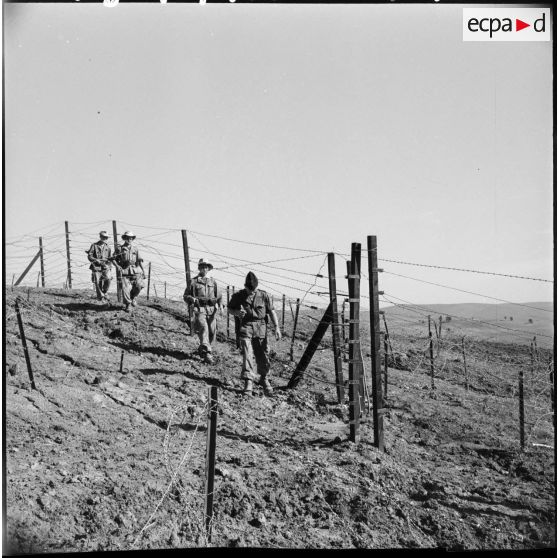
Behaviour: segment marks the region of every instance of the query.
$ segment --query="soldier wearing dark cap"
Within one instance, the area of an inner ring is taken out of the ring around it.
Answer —
[[[253,272],[249,272],[246,277],[244,289],[233,294],[228,305],[229,311],[240,319],[240,330],[239,335],[243,358],[243,363],[241,377],[244,381],[244,394],[251,394],[253,390],[253,383],[257,378],[256,372],[259,376],[259,383],[263,387],[265,395],[270,395],[273,390],[268,378],[270,364],[267,337],[268,322],[270,317],[275,329],[275,336],[277,340],[281,340],[281,333],[277,316],[272,306],[269,295],[265,291],[258,289],[258,280]],[[254,365],[254,356],[256,363],[256,370]]]
[[[106,231],[99,231],[100,240],[92,244],[87,253],[88,259],[91,263],[89,268],[92,272],[92,281],[95,285],[97,299],[103,301],[108,302],[109,300],[107,295],[112,278],[111,273],[112,264],[110,260],[111,256],[111,249],[107,242],[109,237]]]

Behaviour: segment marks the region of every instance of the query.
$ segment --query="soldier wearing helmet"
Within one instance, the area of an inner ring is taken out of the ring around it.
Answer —
[[[241,377],[244,381],[244,394],[249,395],[253,392],[253,383],[257,378],[254,362],[255,357],[257,372],[259,376],[259,382],[267,396],[272,394],[273,390],[268,378],[270,366],[267,337],[267,326],[270,317],[274,326],[276,339],[281,340],[281,333],[277,316],[272,306],[269,295],[265,291],[258,289],[258,280],[253,272],[248,272],[245,281],[245,288],[233,294],[228,305],[229,310],[232,314],[240,319],[240,329],[239,333],[243,359]]]
[[[109,299],[107,295],[112,278],[111,273],[112,264],[110,260],[111,256],[111,249],[107,242],[109,237],[106,231],[100,231],[99,235],[100,239],[96,242],[92,244],[87,252],[88,259],[91,263],[89,268],[92,272],[92,281],[95,285],[97,299],[108,303]]]
[[[198,335],[200,344],[198,349],[199,353],[204,359],[206,363],[213,364],[212,345],[216,335],[216,328],[217,324],[216,319],[217,311],[222,312],[222,294],[214,278],[207,275],[213,269],[213,265],[202,258],[198,263],[199,274],[192,280],[190,286],[186,288],[183,297],[184,300],[193,311],[193,329]]]
[[[143,280],[144,276],[143,261],[138,252],[138,248],[133,243],[136,237],[132,231],[127,231],[122,234],[123,244],[118,244],[113,260],[121,275],[122,293],[125,311],[130,313],[130,306],[135,307],[137,303],[136,299],[144,285]]]

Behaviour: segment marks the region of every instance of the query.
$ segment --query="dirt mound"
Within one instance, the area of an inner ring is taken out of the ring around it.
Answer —
[[[435,390],[430,390],[430,378],[409,358],[409,370],[390,369],[384,421],[386,452],[374,448],[371,416],[364,412],[360,444],[348,441],[348,407],[337,403],[331,350],[319,350],[297,390],[285,389],[295,364],[289,360],[290,338],[273,344],[272,383],[276,389],[273,397],[265,397],[259,387],[248,399],[240,394],[240,355],[232,340],[226,339],[225,317],[221,318],[215,365],[205,365],[196,353],[197,340],[190,336],[184,304],[159,299],[147,301],[143,297],[133,315],[125,314],[117,303],[107,307],[93,300],[90,292],[51,290],[6,292],[6,440],[7,539],[12,553],[154,549],[205,546],[204,488],[207,386],[219,385],[217,459],[212,546],[222,547],[520,549],[555,547],[554,456],[545,444],[518,449],[516,410],[510,411],[496,379],[468,391],[448,367],[437,376]],[[22,296],[21,308],[37,389],[31,391],[13,303],[18,294]],[[311,333],[312,320],[300,320],[308,325],[301,338]],[[503,352],[517,351],[518,359],[528,354],[513,347]],[[413,348],[410,338],[399,342]],[[490,343],[478,350],[491,352]],[[300,357],[305,344],[294,351]]]

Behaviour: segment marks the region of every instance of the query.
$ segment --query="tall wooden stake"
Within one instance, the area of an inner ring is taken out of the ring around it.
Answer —
[[[44,264],[44,253],[43,248],[42,237],[39,237],[40,262],[40,269],[41,285],[44,289],[45,285],[45,281]]]
[[[286,297],[284,293],[282,296],[282,320],[281,329],[282,335],[284,335],[285,329],[285,309]]]
[[[124,351],[121,352],[121,353],[120,367],[119,372],[121,375],[123,372],[124,353]]]
[[[435,389],[434,380],[434,364],[433,347],[433,343],[431,325],[431,317],[429,314],[428,319],[429,342],[430,361],[431,383],[431,389],[433,390]]]
[[[335,253],[328,253],[328,266],[329,286],[330,302],[332,318],[332,334],[334,361],[336,382],[337,395],[338,403],[342,403],[344,399],[343,370],[342,369],[341,343],[339,333],[339,317],[337,303],[335,268]]]
[[[359,324],[360,308],[359,304],[360,298],[360,272],[357,266],[358,259],[357,254],[360,250],[360,243],[352,243],[351,248],[351,255],[350,270],[348,274],[349,308],[349,410],[350,440],[356,443],[360,441],[359,427],[361,410],[360,407],[360,338]]]
[[[71,261],[70,246],[69,227],[68,222],[69,221],[65,221],[65,231],[66,241],[67,263],[67,279],[68,289],[72,289]]]
[[[37,280],[36,287],[39,288],[40,280],[40,270],[37,274]]]
[[[291,343],[290,350],[290,360],[293,361],[294,359],[294,347],[296,331],[299,313],[300,303],[300,299],[297,298],[296,304],[296,308],[294,320],[293,330]]]
[[[189,291],[191,282],[191,274],[189,254],[189,250],[186,230],[181,230],[182,235],[183,249],[184,260],[185,268],[186,282],[186,286]],[[188,305],[189,318],[190,328],[190,335],[194,336],[193,318],[193,314],[192,305]]]
[[[149,262],[148,269],[148,283],[147,288],[146,299],[149,300],[150,296],[150,292],[151,274],[151,262]]]
[[[388,335],[385,331],[384,336],[384,367],[385,371],[384,380],[384,397],[387,397],[388,385]]]
[[[118,302],[122,302],[122,285],[120,269],[116,268],[117,288],[117,298]],[[113,234],[114,250],[115,255],[118,249],[117,228],[116,222],[114,219],[112,222]]]
[[[15,306],[18,323],[23,348],[26,362],[31,385],[32,389],[37,389],[34,380],[31,364],[30,358],[25,335],[19,305],[18,298],[15,301]]]
[[[229,308],[230,296],[230,288],[228,285],[226,290],[227,294],[227,329],[226,327],[227,334],[227,338],[228,340],[230,336],[229,331],[230,333],[230,312]]]
[[[465,337],[463,335],[462,340],[462,350],[464,369],[465,381],[466,391],[470,391],[469,390],[468,371],[467,368],[466,360],[465,345],[464,341]]]
[[[524,449],[525,445],[524,416],[524,377],[523,370],[521,367],[519,370],[519,417],[520,439],[520,445],[522,450]]]
[[[372,384],[373,411],[374,427],[374,444],[379,450],[384,451],[384,442],[383,421],[384,405],[382,391],[381,372],[380,349],[380,321],[379,298],[380,292],[378,286],[378,271],[377,236],[367,236],[367,243],[369,286],[370,314],[371,358]]]
[[[164,297],[166,300],[167,296],[167,283],[165,280],[164,285]]]
[[[205,495],[205,521],[207,537],[208,542],[211,542],[213,510],[214,490],[215,463],[216,451],[217,422],[218,408],[218,394],[216,386],[209,386],[208,393],[209,403],[207,425],[206,452],[206,472]]]
[[[15,274],[13,274],[12,277],[11,289],[13,293],[14,282],[15,278]]]

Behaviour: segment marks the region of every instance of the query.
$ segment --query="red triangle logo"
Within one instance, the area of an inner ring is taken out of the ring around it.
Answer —
[[[526,23],[525,22],[521,20],[516,18],[516,31],[519,31],[528,27],[530,27],[530,24]]]

